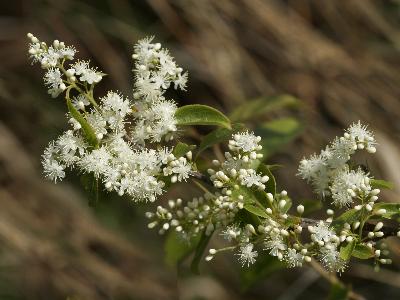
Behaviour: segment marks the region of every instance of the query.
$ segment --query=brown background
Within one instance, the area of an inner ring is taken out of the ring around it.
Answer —
[[[303,133],[269,158],[268,162],[286,165],[278,173],[280,186],[296,199],[311,198],[311,189],[295,176],[298,160],[318,150],[351,122],[359,120],[369,124],[376,134],[379,145],[376,156],[363,159],[376,177],[391,180],[400,188],[400,121],[400,58],[399,1],[369,1],[365,0],[331,1],[309,0],[288,1],[247,0],[237,1],[185,0],[167,1],[159,0],[137,1],[110,0],[88,1],[24,1],[0,2],[0,299],[178,299],[322,299],[328,294],[329,286],[311,270],[278,271],[244,293],[239,287],[238,266],[231,256],[219,257],[210,264],[202,264],[202,276],[191,276],[185,269],[178,274],[164,264],[162,238],[146,229],[143,214],[146,208],[114,196],[107,197],[95,208],[88,207],[85,195],[74,176],[55,186],[44,181],[40,173],[40,156],[46,144],[67,128],[64,118],[65,108],[62,100],[50,100],[42,83],[42,72],[38,66],[31,67],[28,62],[26,32],[32,32],[48,42],[56,38],[77,46],[80,58],[91,58],[107,75],[98,91],[98,96],[108,89],[116,89],[128,95],[132,93],[131,52],[134,41],[147,35],[154,35],[170,49],[180,65],[189,70],[190,78],[188,92],[172,95],[180,104],[197,103],[210,104],[228,113],[251,98],[287,94],[297,96],[303,104],[300,109],[281,110],[249,122],[248,126],[285,116],[292,116],[302,124]],[[346,282],[352,282],[355,290],[369,299],[400,299],[400,253],[398,241],[390,240],[394,264],[375,275],[369,265],[357,263],[341,278]],[[386,201],[400,201],[397,188],[384,194]],[[191,132],[194,139],[205,132]],[[169,196],[178,195],[173,190]]]

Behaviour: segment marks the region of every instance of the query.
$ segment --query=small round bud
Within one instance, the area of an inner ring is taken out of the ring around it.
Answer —
[[[380,193],[380,189],[374,189],[369,193],[376,196],[377,195]]]
[[[211,261],[213,258],[213,256],[211,255],[207,256],[205,258],[206,261]]]
[[[304,206],[302,205],[298,205],[297,207],[297,211],[299,214],[303,214],[304,210]]]
[[[286,200],[283,199],[279,201],[279,205],[280,209],[283,209],[284,208],[286,204]]]
[[[383,226],[383,222],[378,222],[375,226],[374,231],[379,231]]]
[[[386,212],[386,209],[380,209],[376,211],[377,216],[378,215],[381,215],[386,214],[387,210]]]
[[[217,250],[212,248],[210,250],[209,248],[209,253],[213,255],[217,253]]]

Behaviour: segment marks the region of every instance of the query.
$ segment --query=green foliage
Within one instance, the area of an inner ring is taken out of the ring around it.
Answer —
[[[372,249],[367,246],[363,244],[356,244],[353,250],[352,255],[354,257],[361,259],[368,259],[374,257],[374,254]]]
[[[200,237],[198,236],[194,239],[188,242],[178,235],[180,234],[175,231],[170,231],[166,239],[164,248],[165,250],[165,261],[168,266],[174,267],[192,252],[198,244]]]
[[[179,141],[172,152],[176,158],[182,157],[183,156],[188,152],[193,150],[197,147],[194,145],[188,145],[184,143],[180,142]]]
[[[227,141],[231,138],[233,134],[243,129],[245,125],[241,124],[232,124],[232,129],[224,128],[218,128],[212,131],[202,139],[201,143],[200,143],[198,151],[196,155],[197,156],[206,149],[216,144]]]
[[[373,188],[388,189],[392,189],[394,188],[394,184],[391,182],[383,180],[377,179],[371,179],[370,182],[371,187]]]
[[[349,298],[349,294],[350,290],[340,283],[333,283],[331,286],[331,287],[327,300],[346,300]]]
[[[85,137],[86,137],[86,140],[92,147],[97,148],[99,143],[93,129],[90,125],[82,115],[73,105],[70,100],[71,99],[67,99],[67,106],[70,113],[73,118],[80,123],[83,132]]]
[[[400,215],[400,204],[398,203],[378,203],[374,205],[374,213],[375,213],[380,209],[385,209],[387,213],[380,215],[384,218],[388,219],[392,219]]]
[[[183,106],[178,108],[175,114],[176,119],[178,125],[214,125],[226,128],[231,130],[231,123],[229,119],[224,114],[217,110],[211,107],[204,105],[197,104],[193,105],[189,105]]]
[[[81,183],[85,190],[89,200],[88,201],[89,206],[95,206],[98,204],[100,196],[98,179],[95,177],[93,173],[85,173],[80,176],[80,179]]]
[[[351,257],[356,244],[356,241],[354,240],[350,242],[348,242],[345,246],[341,246],[340,249],[340,258],[346,261],[350,260]]]
[[[196,274],[199,274],[199,264],[203,255],[204,252],[212,236],[212,233],[208,235],[205,234],[206,230],[204,230],[202,234],[196,247],[195,252],[191,265],[191,271]]]
[[[295,107],[301,104],[300,100],[292,96],[288,95],[278,95],[280,96],[268,97],[263,97],[247,101],[237,107],[230,115],[231,121],[239,121],[241,122],[256,118],[270,112],[289,107]]]
[[[297,137],[302,130],[302,126],[299,121],[293,118],[288,117],[275,120],[265,123],[256,129],[255,133],[263,138],[260,144],[261,144],[263,148],[260,153],[263,153],[265,159],[269,156],[275,152],[279,150],[285,145],[290,142],[296,137]]]
[[[345,223],[347,223],[351,224],[359,219],[361,215],[361,210],[351,209],[345,212],[333,221],[333,226],[336,227],[341,226]]]
[[[265,210],[265,209],[262,208],[253,204],[252,204],[249,203],[244,205],[244,209],[253,214],[262,217],[267,218],[268,216],[268,215]]]

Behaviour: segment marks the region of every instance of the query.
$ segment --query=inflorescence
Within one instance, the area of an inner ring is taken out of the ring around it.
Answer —
[[[92,174],[103,183],[106,190],[115,191],[121,196],[127,194],[136,201],[155,201],[156,197],[163,193],[166,181],[184,181],[190,176],[193,166],[189,154],[185,157],[175,158],[171,148],[163,146],[162,142],[172,140],[177,129],[176,121],[174,116],[177,106],[173,100],[165,100],[164,92],[172,85],[176,88],[185,89],[188,74],[183,72],[182,68],[178,67],[166,49],[163,49],[159,43],[152,43],[152,38],[144,39],[135,44],[133,58],[136,64],[133,71],[135,78],[133,100],[123,97],[119,92],[109,91],[103,98],[95,99],[93,91],[95,86],[105,74],[90,66],[88,61],[80,60],[74,61],[76,49],[56,40],[49,46],[31,34],[27,34],[30,40],[29,53],[33,62],[39,63],[46,72],[44,76],[45,85],[49,88],[48,92],[53,98],[63,93],[94,131],[97,144],[91,145],[82,133],[82,124],[71,113],[67,115],[71,128],[56,140],[51,142],[44,152],[42,162],[45,176],[55,182],[64,179],[66,168],[77,169],[81,172]]]
[[[350,259],[341,253],[344,248],[353,245],[369,249],[377,265],[390,263],[384,243],[377,243],[384,235],[382,222],[377,222],[372,230],[366,233],[363,227],[369,218],[386,214],[385,208],[374,209],[380,190],[373,187],[371,175],[359,167],[352,167],[351,156],[358,150],[365,150],[370,153],[376,153],[376,141],[371,131],[359,122],[351,125],[340,138],[336,139],[320,153],[300,162],[298,175],[311,184],[317,194],[338,209],[355,213],[350,222],[337,222],[334,209],[327,209],[327,219],[309,221],[302,217],[305,209],[302,204],[298,205],[294,214],[290,214],[291,201],[285,189],[277,193],[270,169],[262,163],[261,138],[248,131],[234,133],[227,146],[223,161],[214,160],[204,176],[209,187],[201,186],[205,193],[186,202],[181,199],[169,200],[166,206],[159,205],[154,212],[147,212],[146,217],[150,220],[148,228],[157,228],[160,235],[172,230],[189,243],[201,235],[210,236],[217,232],[229,245],[220,249],[210,249],[205,259],[210,262],[218,252],[235,251],[241,265],[248,266],[256,262],[262,251],[286,263],[288,267],[299,267],[315,258],[330,271],[342,272]],[[45,149],[42,161],[45,176],[55,182],[64,179],[67,168],[90,174],[103,185],[103,189],[130,196],[134,201],[154,201],[166,190],[166,183],[182,182],[198,172],[190,150],[177,158],[173,153],[173,148],[167,145],[175,138],[178,129],[175,114],[178,104],[165,98],[165,92],[171,87],[185,91],[188,75],[175,62],[167,50],[150,38],[143,39],[134,46],[134,90],[132,99],[123,96],[118,92],[110,91],[100,98],[94,97],[94,87],[106,76],[84,60],[74,60],[76,49],[56,40],[49,46],[31,34],[27,34],[30,40],[29,53],[33,63],[39,63],[45,71],[44,82],[51,97],[65,96],[69,110],[67,118],[71,127]]]

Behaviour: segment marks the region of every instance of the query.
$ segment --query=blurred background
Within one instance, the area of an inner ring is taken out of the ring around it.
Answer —
[[[0,299],[281,299],[323,299],[334,296],[328,283],[310,268],[288,270],[270,259],[242,272],[233,256],[218,256],[210,263],[201,263],[201,275],[193,275],[188,270],[186,261],[173,268],[163,238],[146,228],[145,205],[138,205],[114,195],[104,195],[96,207],[89,207],[86,195],[76,175],[56,185],[46,182],[41,174],[40,157],[45,146],[66,128],[64,103],[61,99],[51,100],[43,86],[41,68],[28,62],[26,33],[31,32],[47,42],[57,39],[76,46],[79,58],[89,58],[107,74],[97,89],[97,97],[109,89],[118,90],[126,95],[132,95],[132,46],[139,39],[151,34],[173,53],[178,63],[190,73],[188,92],[170,94],[179,104],[200,103],[214,106],[229,115],[234,121],[244,123],[265,138],[264,151],[268,164],[280,164],[284,166],[276,171],[280,188],[285,188],[296,202],[312,198],[311,188],[295,176],[298,162],[302,157],[316,152],[351,123],[359,120],[370,125],[376,134],[379,145],[377,155],[360,157],[360,162],[370,169],[376,177],[394,182],[396,188],[383,194],[386,201],[399,202],[400,171],[400,0],[364,0],[331,1],[309,0],[240,0],[236,1],[188,0],[139,0],[54,1],[14,0],[0,3]],[[394,263],[375,274],[371,265],[357,261],[340,278],[366,299],[400,299],[400,248],[398,239],[388,239],[388,244]],[[198,143],[210,129],[202,128],[188,131],[190,143]],[[200,192],[179,186],[170,192],[164,199]],[[218,158],[224,149],[215,147],[205,152]],[[217,245],[222,242],[216,238],[211,242]]]

